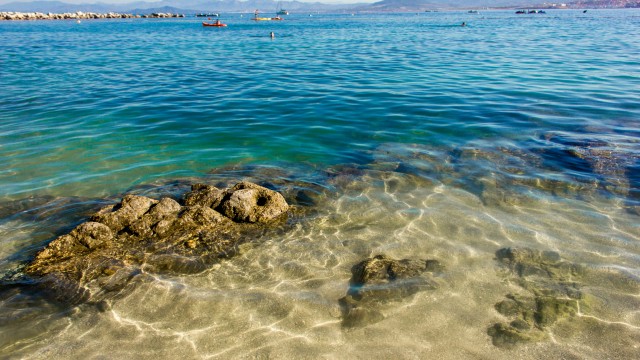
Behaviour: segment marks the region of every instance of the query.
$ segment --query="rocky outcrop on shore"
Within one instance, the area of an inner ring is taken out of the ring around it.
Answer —
[[[140,15],[120,13],[87,13],[83,12],[67,13],[49,13],[31,12],[27,13],[17,12],[0,12],[0,20],[69,20],[92,19],[118,19],[122,18],[126,19],[131,18],[181,18],[185,16],[182,14],[160,13],[155,13],[144,15]]]
[[[168,197],[159,200],[137,195],[126,195],[120,203],[106,206],[67,234],[58,237],[36,255],[35,259],[25,268],[25,273],[31,277],[54,298],[69,303],[93,302],[98,301],[123,288],[135,277],[144,272],[196,273],[203,271],[221,258],[229,257],[236,253],[238,244],[259,238],[263,233],[277,229],[286,218],[289,207],[283,196],[277,192],[249,182],[241,182],[230,188],[222,190],[207,184],[195,184],[181,203]]]

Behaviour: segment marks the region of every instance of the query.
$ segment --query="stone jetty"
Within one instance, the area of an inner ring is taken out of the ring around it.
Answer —
[[[127,19],[132,18],[181,18],[185,16],[183,14],[161,13],[154,13],[143,15],[139,15],[120,13],[93,13],[89,12],[61,13],[50,13],[30,12],[26,13],[18,12],[0,12],[0,21],[3,20],[69,20],[92,19],[118,19],[123,18]]]

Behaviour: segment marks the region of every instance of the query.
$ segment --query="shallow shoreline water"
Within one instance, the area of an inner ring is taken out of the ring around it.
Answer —
[[[632,359],[640,348],[640,225],[640,150],[638,140],[640,79],[636,71],[640,40],[630,35],[640,14],[632,11],[549,12],[545,18],[520,18],[504,12],[491,12],[471,20],[458,13],[305,19],[293,16],[286,24],[260,25],[229,19],[230,31],[206,32],[193,21],[103,23],[82,28],[50,23],[32,27],[0,25],[0,79],[8,95],[0,100],[4,121],[0,126],[0,154],[7,160],[0,171],[0,270],[5,279],[0,294],[0,353],[9,358],[165,357],[210,358],[390,358],[601,358]],[[179,199],[194,182],[225,185],[247,179],[282,192],[290,203],[305,210],[284,235],[268,236],[242,246],[239,255],[212,265],[210,270],[192,275],[145,272],[101,307],[60,305],[10,284],[25,263],[48,242],[71,229],[105,204],[117,203],[126,193]],[[352,265],[380,253],[399,259],[437,259],[445,269],[435,277],[438,287],[377,307],[385,319],[355,328],[344,327],[339,301],[348,291]],[[579,292],[577,311],[535,331],[543,338],[511,347],[494,346],[489,330],[494,324],[514,321],[495,306],[510,296],[533,297],[569,287]],[[564,262],[582,270],[569,279],[530,275],[504,267],[496,253],[506,247],[556,252]],[[384,31],[374,25],[383,19],[389,24]],[[275,42],[265,36],[275,30]]]

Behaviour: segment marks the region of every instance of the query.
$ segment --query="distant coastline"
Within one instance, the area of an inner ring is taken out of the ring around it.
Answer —
[[[141,15],[121,13],[93,13],[91,12],[87,13],[78,11],[74,13],[52,13],[30,12],[0,12],[0,21],[25,20],[69,20],[92,19],[107,19],[130,18],[180,18],[186,16],[182,14],[162,13],[153,13],[145,15]]]
[[[184,14],[191,15],[201,13],[253,13],[256,8],[263,12],[276,11],[281,8],[285,8],[292,14],[333,13],[388,13],[479,10],[541,9],[599,9],[636,8],[640,7],[640,0],[574,0],[558,3],[527,0],[458,0],[382,0],[370,3],[365,3],[355,0],[340,4],[317,2],[281,1],[271,0],[223,0],[212,2],[200,0],[164,0],[160,2],[134,1],[114,4],[107,1],[88,4],[68,3],[61,1],[24,1],[0,0],[0,14],[31,13],[51,14],[61,15],[65,18],[74,18],[67,15],[79,12],[97,14],[101,18],[125,18],[135,17],[128,15],[157,14]],[[39,14],[35,19],[47,19]]]

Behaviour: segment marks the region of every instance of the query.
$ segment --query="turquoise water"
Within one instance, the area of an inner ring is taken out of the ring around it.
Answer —
[[[638,28],[640,12],[628,10],[586,13],[556,10],[540,16],[517,16],[511,12],[486,12],[480,16],[461,13],[438,13],[358,16],[338,15],[292,16],[283,22],[255,23],[234,14],[223,17],[230,27],[223,29],[200,28],[198,19],[62,22],[4,22],[0,24],[2,101],[0,195],[7,200],[38,193],[73,195],[106,195],[155,178],[200,174],[220,165],[280,161],[327,164],[362,161],[363,153],[384,142],[454,145],[480,140],[518,144],[549,131],[583,132],[589,126],[604,128],[614,137],[637,137],[639,113],[638,38],[632,35]],[[267,36],[271,30],[277,35],[273,41]]]
[[[109,312],[81,309],[60,311],[47,303],[20,301],[2,320],[0,351],[22,358],[85,358],[111,352],[116,357],[264,358],[353,358],[372,351],[380,358],[492,358],[629,357],[640,348],[640,304],[636,287],[612,290],[594,279],[589,289],[598,302],[591,310],[551,331],[551,340],[506,351],[492,346],[485,329],[499,317],[492,305],[519,288],[496,275],[493,252],[506,245],[556,250],[569,260],[640,284],[640,36],[640,10],[557,11],[525,16],[503,11],[370,15],[293,14],[281,22],[253,22],[237,14],[222,14],[227,28],[203,28],[198,19],[0,22],[0,201],[5,203],[0,221],[0,270],[11,272],[57,234],[81,220],[104,199],[181,179],[214,179],[246,176],[258,180],[298,179],[336,193],[318,206],[320,215],[281,239],[273,239],[199,276],[157,276],[113,304]],[[448,285],[386,312],[388,319],[363,330],[344,333],[336,316],[336,299],[344,296],[352,265],[364,257],[384,252],[396,257],[436,257],[449,266]]]

